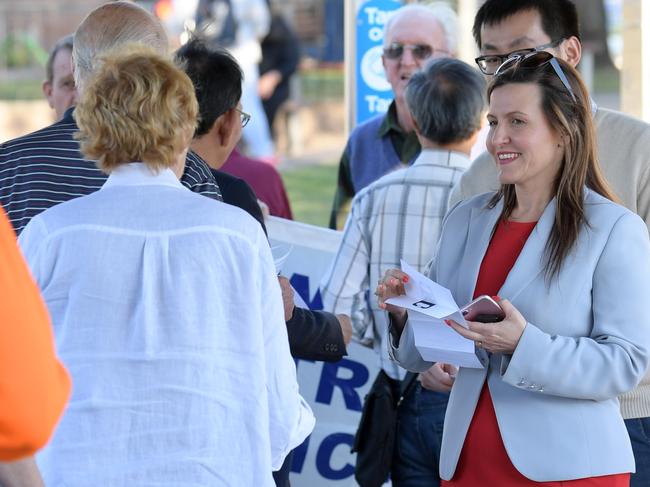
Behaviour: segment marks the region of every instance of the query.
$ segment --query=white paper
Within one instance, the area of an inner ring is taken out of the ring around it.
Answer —
[[[279,276],[282,271],[283,265],[291,253],[293,249],[293,245],[280,243],[271,246],[271,251],[273,258],[276,271]]]
[[[386,300],[386,302],[409,310],[409,322],[414,334],[415,344],[423,359],[427,361],[442,362],[470,368],[484,368],[487,364],[487,354],[485,350],[476,348],[474,342],[463,337],[444,323],[444,319],[452,319],[463,326],[468,326],[449,289],[442,286],[429,279],[403,260],[401,261],[402,271],[409,275],[409,282],[405,283],[405,295]]]

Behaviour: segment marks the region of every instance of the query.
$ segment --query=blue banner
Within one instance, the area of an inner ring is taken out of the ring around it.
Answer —
[[[384,26],[391,13],[401,6],[401,2],[397,0],[370,0],[362,4],[357,13],[356,22],[356,95],[355,126],[378,114],[386,112],[393,98],[392,89],[385,77],[382,62]]]

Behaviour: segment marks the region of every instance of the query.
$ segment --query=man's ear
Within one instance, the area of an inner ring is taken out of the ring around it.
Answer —
[[[43,93],[47,100],[50,107],[50,108],[54,108],[54,107],[51,101],[52,91],[53,90],[52,85],[48,80],[42,82],[42,89]]]
[[[229,121],[231,109],[225,113],[219,116],[215,121],[213,125],[210,130],[211,135],[216,138],[220,146],[224,147],[228,145],[231,135],[232,129],[231,125]]]
[[[417,134],[415,135],[421,135],[421,131],[420,130],[417,122],[411,114],[411,118],[415,133]]]
[[[234,107],[218,118],[223,119],[222,124],[222,130],[224,137],[224,146],[228,146],[231,151],[239,141],[241,134],[240,128],[241,122],[239,113]]]
[[[562,51],[562,55],[563,59],[574,67],[576,67],[579,62],[581,58],[581,43],[575,36],[571,36],[571,37],[565,40],[560,47]]]

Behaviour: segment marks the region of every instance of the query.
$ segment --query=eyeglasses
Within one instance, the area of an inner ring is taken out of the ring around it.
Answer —
[[[428,45],[424,44],[407,45],[395,42],[385,47],[383,51],[384,55],[387,59],[394,60],[401,58],[405,49],[411,50],[413,57],[419,61],[423,61],[432,56],[434,52],[444,53],[448,53],[448,51],[440,49],[435,49]]]
[[[251,115],[243,111],[236,107],[234,109],[240,114],[241,126],[243,128],[248,124],[251,118]]]
[[[510,58],[516,56],[520,56],[536,52],[542,51],[546,49],[557,47],[565,38],[561,38],[542,45],[537,46],[533,48],[522,49],[501,55],[502,54],[480,56],[474,59],[475,61],[481,71],[482,72],[487,75],[491,75],[495,74],[496,70]]]
[[[554,71],[561,81],[575,103],[577,99],[565,73],[557,60],[550,52],[542,51],[529,53],[524,55],[517,55],[508,59],[500,66],[495,71],[494,76],[496,77],[511,69],[517,69],[521,68],[525,69],[538,68],[550,63]]]

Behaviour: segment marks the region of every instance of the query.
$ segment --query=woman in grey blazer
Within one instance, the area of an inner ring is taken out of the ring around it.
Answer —
[[[460,369],[455,380],[446,416],[440,465],[444,485],[547,485],[604,486],[627,485],[636,465],[616,397],[634,387],[648,368],[650,348],[650,313],[645,301],[650,284],[650,246],[647,229],[639,217],[618,204],[601,175],[596,158],[590,99],[577,71],[544,51],[512,57],[500,68],[487,92],[490,99],[488,149],[499,165],[501,190],[461,202],[449,211],[428,277],[450,289],[457,303],[468,303],[477,293],[499,294],[507,318],[496,324],[469,322],[469,330],[452,321],[447,324],[491,353],[487,369]],[[415,372],[428,369],[432,364],[424,361],[416,349],[406,310],[383,303],[390,297],[403,294],[408,275],[391,268],[376,288],[381,306],[391,313],[391,355],[404,367]]]

